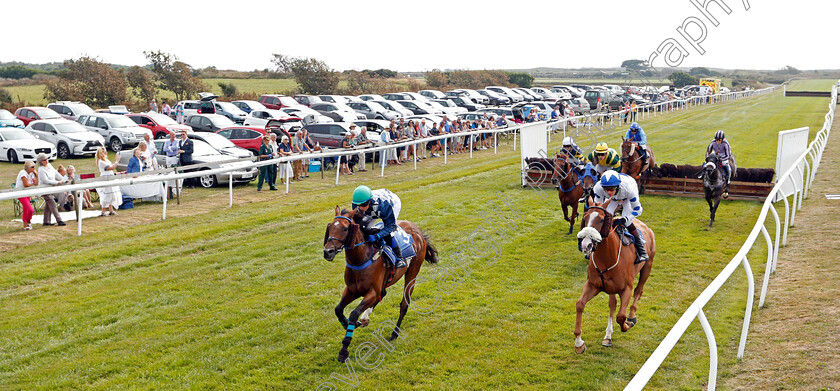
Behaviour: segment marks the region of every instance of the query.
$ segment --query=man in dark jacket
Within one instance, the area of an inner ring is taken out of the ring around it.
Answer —
[[[179,161],[181,167],[193,164],[192,156],[193,152],[194,142],[188,138],[187,132],[181,132],[181,140],[179,144]],[[189,178],[184,181],[185,188],[193,188],[194,178]],[[183,172],[188,172],[193,170],[186,170]]]

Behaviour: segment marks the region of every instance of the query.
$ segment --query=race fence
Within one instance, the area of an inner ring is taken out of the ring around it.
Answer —
[[[840,82],[832,88],[831,98],[822,128],[808,146],[807,150],[801,154],[783,174],[777,177],[776,184],[764,202],[756,223],[740,250],[702,293],[695,300],[683,314],[625,388],[625,390],[642,390],[692,323],[695,318],[699,321],[707,339],[710,357],[710,366],[708,380],[708,390],[716,389],[718,354],[717,342],[714,333],[704,312],[704,308],[721,288],[731,277],[739,265],[743,266],[748,281],[747,300],[737,357],[739,359],[743,358],[751,317],[755,291],[753,273],[747,255],[755,247],[759,234],[764,236],[767,248],[767,258],[758,307],[764,306],[770,274],[776,271],[778,261],[779,245],[786,246],[788,228],[794,225],[796,210],[801,210],[803,199],[808,197],[808,190],[811,188],[830,134],[837,101]],[[774,204],[781,200],[784,204],[785,210],[784,229],[780,229],[781,223]],[[775,224],[775,238],[771,239],[765,224],[768,218],[768,213],[772,214]],[[785,194],[783,188],[786,183],[794,185],[790,194]],[[788,202],[788,197],[792,197],[792,201]]]
[[[552,121],[544,121],[494,129],[483,129],[408,140],[391,144],[372,147],[328,150],[315,153],[304,153],[262,161],[254,161],[256,157],[224,160],[208,164],[199,164],[135,173],[126,173],[78,181],[73,184],[54,186],[41,185],[24,189],[16,189],[0,191],[0,200],[11,200],[24,197],[34,197],[63,192],[72,192],[81,200],[81,192],[88,189],[162,182],[163,186],[162,209],[162,219],[166,220],[167,198],[170,183],[177,184],[184,179],[215,175],[228,175],[229,208],[233,206],[233,193],[234,175],[241,175],[243,171],[268,165],[278,165],[285,178],[285,193],[290,191],[290,181],[286,174],[290,165],[297,160],[334,158],[379,152],[380,160],[380,176],[384,176],[388,164],[385,156],[398,148],[411,148],[416,158],[418,145],[425,145],[432,141],[441,140],[444,164],[448,164],[448,148],[453,139],[459,140],[469,136],[469,156],[473,158],[473,147],[476,137],[482,134],[492,135],[494,154],[498,153],[499,135],[513,136],[513,149],[516,149],[518,131],[524,127],[545,125],[548,142],[552,134],[551,130],[560,131],[561,125],[564,135],[569,126],[576,128],[592,126],[593,117],[605,124],[608,118],[611,122],[625,114],[630,114],[630,110],[620,110],[608,113],[595,113],[566,117]],[[672,110],[680,110],[766,94],[776,90],[778,86],[757,90],[733,92],[722,94],[691,97],[641,105],[636,108],[639,120],[647,119]],[[82,236],[81,202],[77,202],[77,235]],[[336,169],[335,185],[339,185],[340,169]],[[417,162],[414,158],[414,170],[417,170]],[[210,166],[221,166],[216,169]]]

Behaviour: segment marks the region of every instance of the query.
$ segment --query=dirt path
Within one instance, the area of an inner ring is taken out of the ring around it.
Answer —
[[[833,127],[835,134],[831,135],[812,189],[795,218],[795,226],[789,230],[787,247],[780,249],[777,272],[770,278],[765,308],[754,313],[744,359],[732,369],[733,376],[724,380],[722,389],[733,390],[840,390],[840,281],[840,238],[836,212],[840,210],[840,200],[827,200],[824,194],[839,194],[840,190],[837,174],[840,168],[840,119],[836,117]],[[762,281],[757,278],[757,290]]]

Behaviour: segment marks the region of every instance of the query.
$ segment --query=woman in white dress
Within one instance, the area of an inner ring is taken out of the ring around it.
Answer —
[[[97,188],[100,198],[100,202],[102,210],[101,216],[110,215],[116,215],[115,208],[118,208],[122,203],[122,195],[118,186],[110,186],[112,187]],[[98,147],[96,154],[96,162],[100,171],[101,177],[111,176],[115,175],[116,163],[111,163],[107,156],[107,150],[103,147]],[[109,211],[111,213],[105,213]]]

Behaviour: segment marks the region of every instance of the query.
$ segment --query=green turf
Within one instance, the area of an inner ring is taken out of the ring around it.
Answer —
[[[321,256],[323,232],[336,204],[347,206],[350,192],[359,182],[396,191],[403,200],[402,217],[413,221],[430,234],[442,256],[439,266],[424,265],[421,275],[432,278],[450,270],[450,281],[418,283],[414,299],[417,307],[431,307],[439,289],[447,290],[431,313],[409,312],[404,323],[405,338],[394,343],[394,351],[384,351],[380,366],[366,370],[353,360],[360,389],[580,389],[621,390],[684,311],[737,251],[757,217],[759,203],[730,201],[721,206],[715,228],[706,229],[707,209],[703,200],[644,196],[644,221],[655,230],[659,249],[639,312],[640,323],[628,333],[615,332],[613,349],[599,347],[607,314],[606,295],[595,297],[584,316],[583,335],[590,348],[583,356],[573,352],[574,305],[584,281],[586,263],[566,229],[554,192],[523,189],[518,185],[519,153],[503,143],[499,156],[485,150],[472,159],[459,154],[446,166],[427,160],[417,173],[406,167],[391,170],[384,180],[368,172],[333,186],[330,179],[294,185],[292,195],[150,224],[126,224],[116,229],[92,229],[84,237],[23,246],[0,257],[0,389],[314,389],[327,380],[341,389],[354,389],[329,375],[348,376],[347,367],[334,361],[343,333],[332,312],[343,287],[343,261],[328,263]],[[726,129],[740,160],[762,168],[774,166],[776,131],[822,121],[827,99],[781,97],[777,94],[676,113],[642,122],[661,161],[696,163],[715,129]],[[707,381],[708,359],[706,339],[695,322],[653,379],[649,389],[698,389]],[[723,377],[733,365],[746,291],[745,275],[739,271],[706,309],[720,348],[720,370]],[[357,330],[350,357],[362,343],[381,344],[372,334],[382,322],[397,320],[399,289],[393,289],[372,315],[372,327]],[[523,215],[499,235],[481,229],[500,193],[514,202]],[[757,279],[763,274],[764,249],[759,245],[750,256]],[[224,189],[202,192],[207,197],[222,197]],[[0,163],[4,173],[14,171],[8,163]],[[139,212],[160,205],[140,204]],[[785,112],[790,125],[777,123]],[[499,256],[491,266],[486,261],[496,252]],[[236,192],[253,192],[253,184]]]

